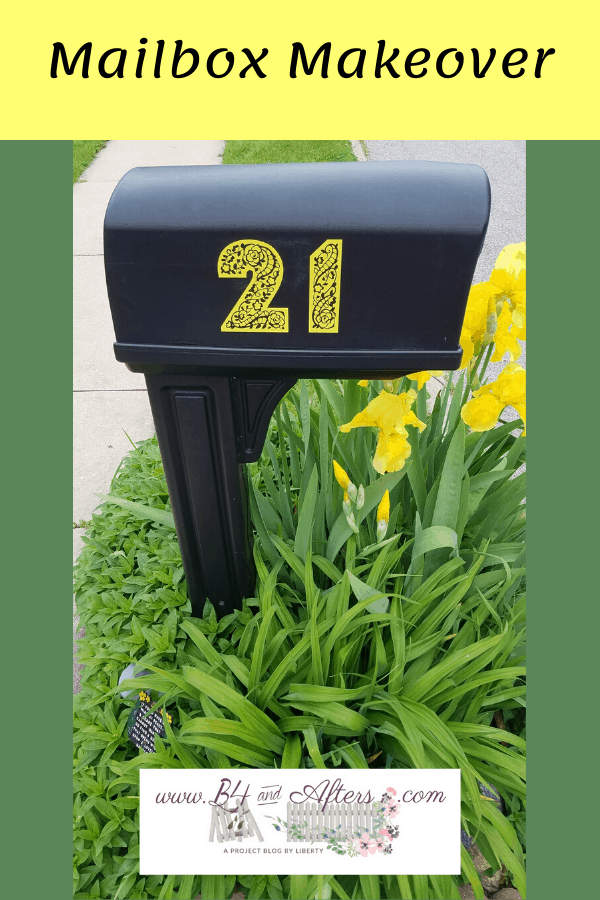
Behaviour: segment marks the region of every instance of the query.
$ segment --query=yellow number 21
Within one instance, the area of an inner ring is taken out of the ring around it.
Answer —
[[[250,283],[222,324],[221,331],[250,332],[264,331],[271,332],[289,332],[288,308],[271,308],[270,304],[281,284],[283,276],[283,264],[279,253],[270,245],[260,241],[248,239],[231,242],[220,253],[218,263],[219,278],[242,278],[251,275]],[[310,257],[309,294],[309,333],[338,333],[339,319],[342,240],[326,240]]]

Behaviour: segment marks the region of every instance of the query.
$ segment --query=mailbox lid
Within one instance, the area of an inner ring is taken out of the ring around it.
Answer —
[[[209,371],[275,369],[296,374],[410,371],[416,368],[455,368],[460,360],[459,335],[470,285],[489,219],[490,190],[486,172],[477,165],[406,161],[363,164],[347,163],[142,168],[132,170],[119,182],[108,206],[105,221],[105,262],[108,291],[115,328],[117,358],[140,369],[158,364],[185,365]],[[285,310],[285,330],[236,328],[232,315],[244,291],[263,274],[243,267],[252,259],[251,248],[270,255],[279,280],[266,309]],[[335,308],[335,327],[314,328],[320,279],[330,277],[321,258],[310,260],[332,246],[337,255],[335,295],[327,309]],[[224,249],[236,247],[239,278],[223,272]]]

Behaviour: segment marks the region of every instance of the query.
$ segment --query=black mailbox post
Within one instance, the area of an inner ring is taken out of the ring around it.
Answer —
[[[140,168],[131,171],[118,183],[107,209],[104,232],[106,277],[116,337],[115,355],[133,371],[145,374],[194,613],[199,615],[208,596],[221,616],[238,606],[253,590],[246,492],[241,464],[259,459],[271,412],[299,377],[393,378],[422,369],[457,369],[461,358],[459,336],[470,286],[489,220],[490,190],[486,172],[476,165],[408,161],[360,165],[350,163]]]

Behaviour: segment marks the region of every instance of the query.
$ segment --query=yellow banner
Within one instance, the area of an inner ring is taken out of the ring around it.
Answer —
[[[223,138],[239,139],[363,137],[417,139],[588,139],[598,137],[598,115],[591,112],[597,66],[594,42],[598,23],[597,7],[587,2],[566,4],[431,0],[427,3],[301,0],[298,4],[276,2],[170,3],[105,0],[100,4],[48,3],[13,4],[4,15],[2,137],[14,139],[59,139],[105,135],[114,139]]]

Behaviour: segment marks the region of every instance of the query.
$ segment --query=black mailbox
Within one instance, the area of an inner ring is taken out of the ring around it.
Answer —
[[[141,168],[130,171],[117,185],[107,209],[104,234],[106,278],[116,336],[115,357],[145,375],[176,522],[189,591],[197,615],[207,595],[221,612],[230,611],[253,589],[244,484],[240,464],[259,458],[272,409],[300,376],[390,378],[425,369],[457,369],[461,359],[459,338],[467,297],[489,218],[490,190],[486,173],[477,165],[408,161],[360,165],[351,163]]]

